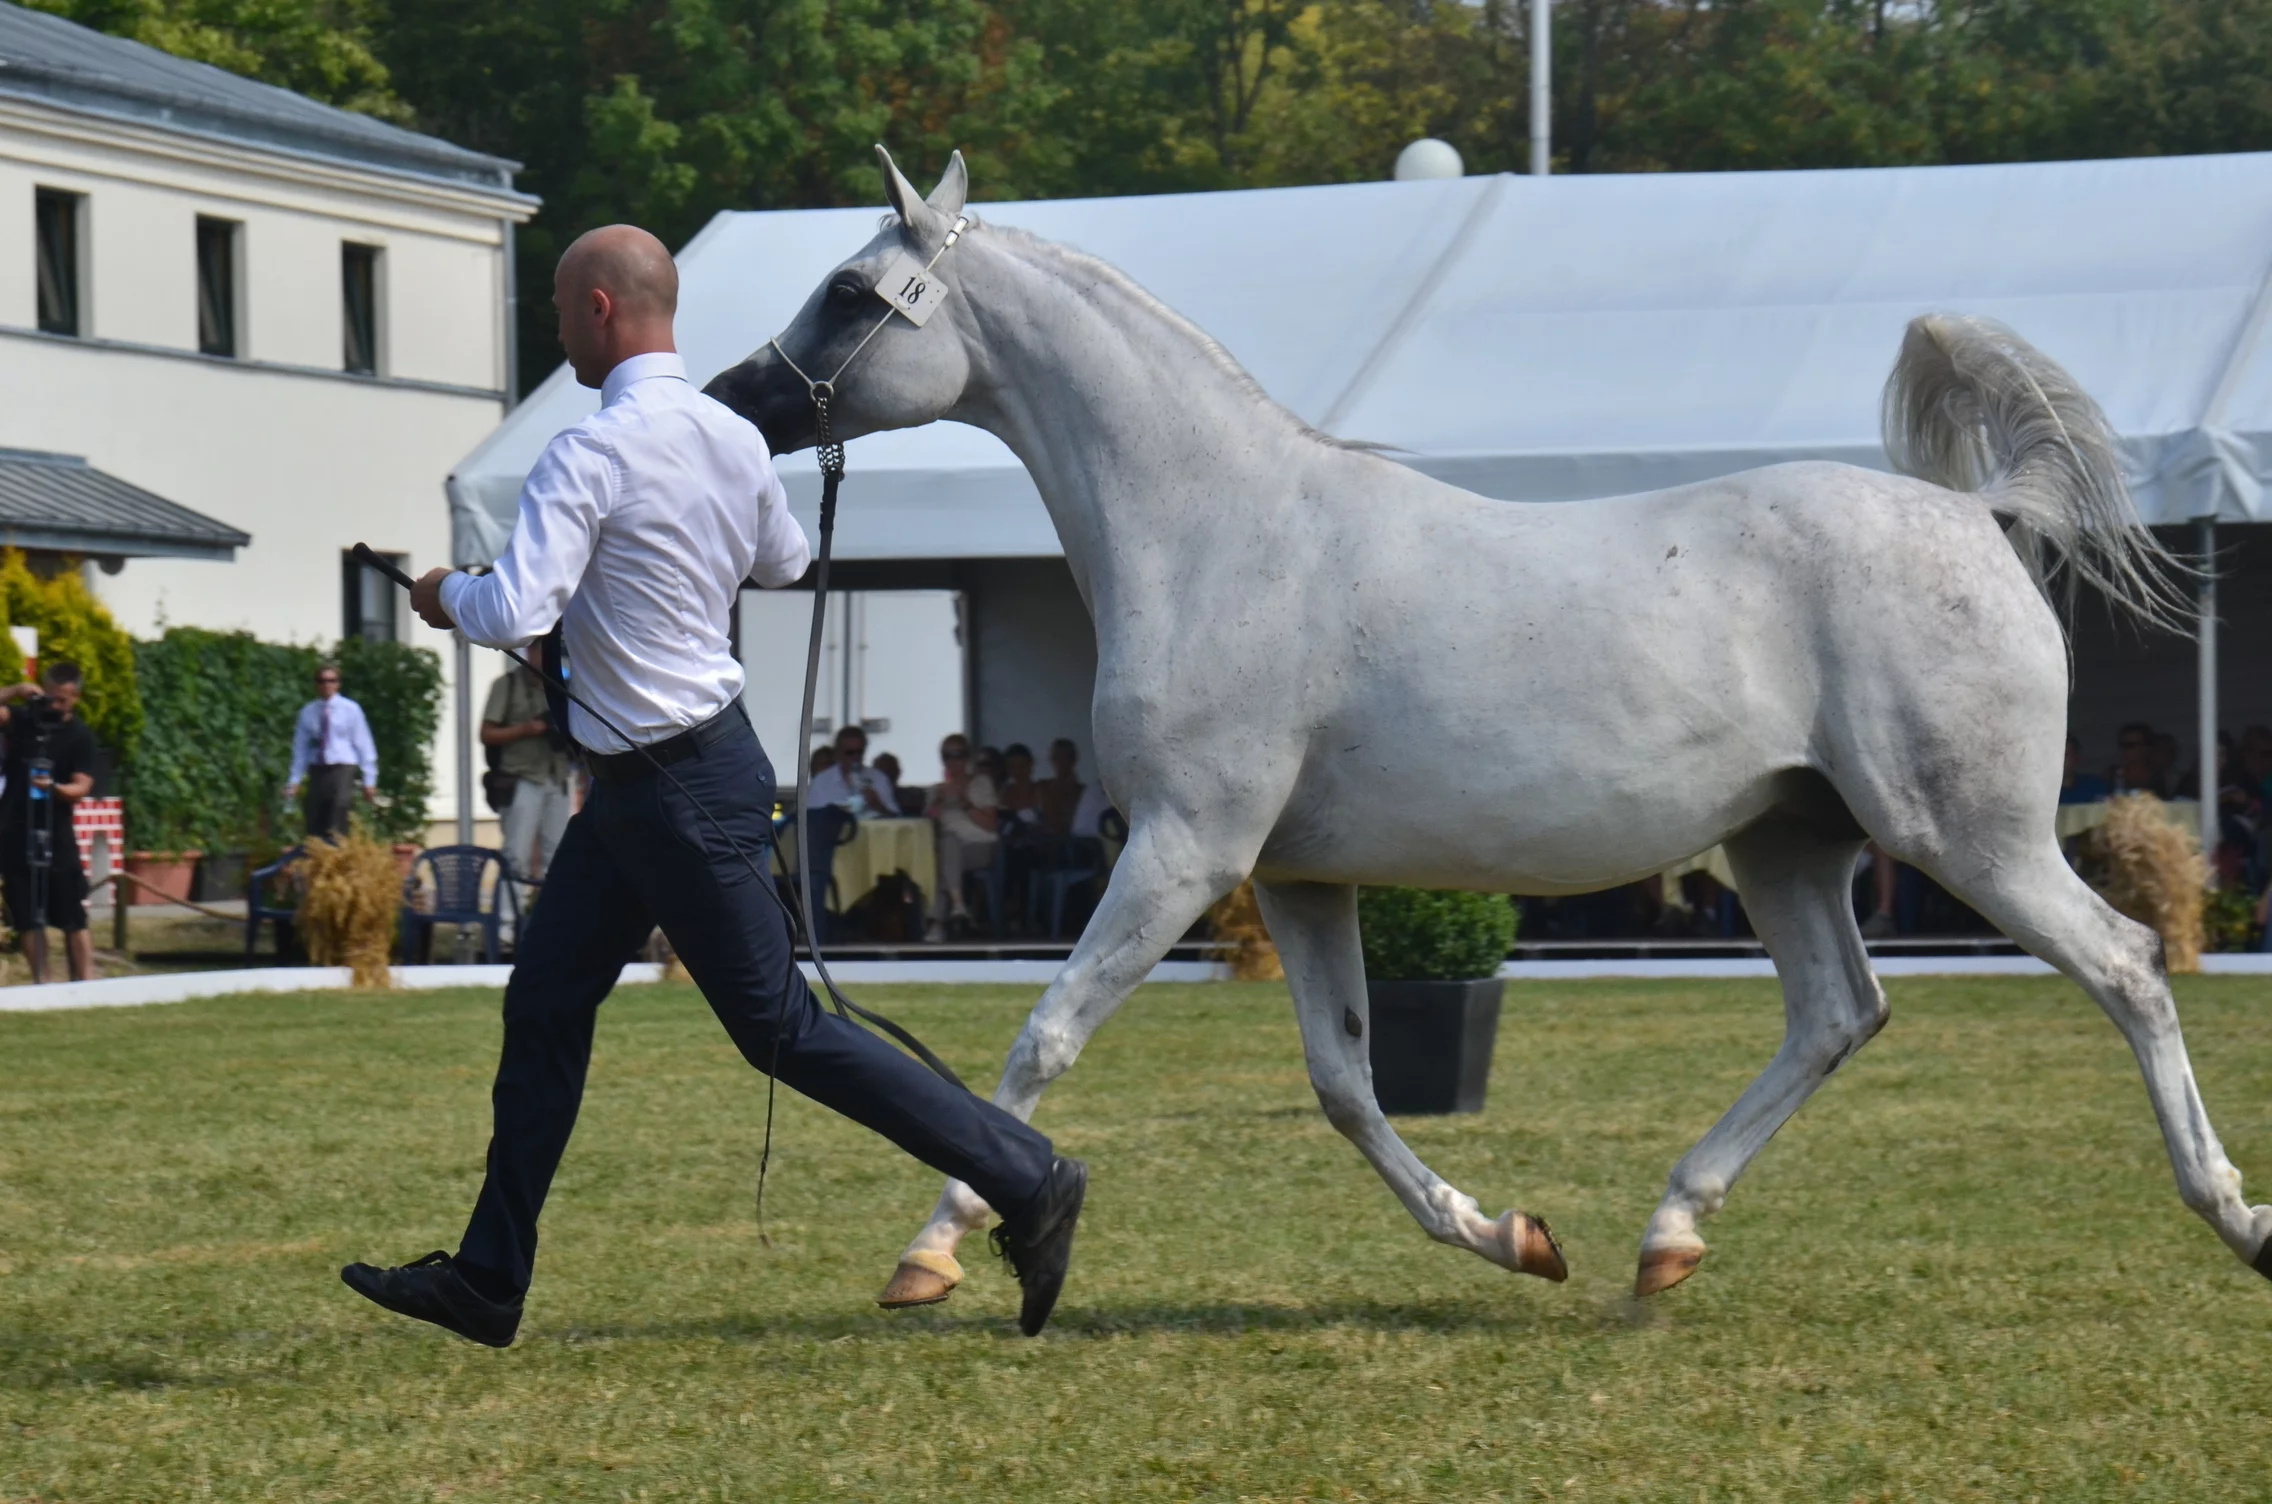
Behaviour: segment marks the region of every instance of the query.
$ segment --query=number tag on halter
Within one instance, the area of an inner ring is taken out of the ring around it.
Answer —
[[[942,300],[947,288],[935,272],[927,272],[919,261],[903,250],[897,253],[884,269],[875,286],[875,291],[885,301],[919,327],[925,324]]]

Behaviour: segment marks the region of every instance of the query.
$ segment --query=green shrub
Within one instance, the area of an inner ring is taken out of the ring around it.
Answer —
[[[80,717],[122,765],[135,757],[144,720],[132,640],[86,587],[79,568],[67,567],[48,579],[33,573],[20,549],[0,552],[0,633],[9,625],[26,625],[38,633],[38,656],[43,666],[63,659],[78,663],[83,675]],[[0,682],[17,682],[21,677],[16,656],[11,648],[1,654]]]
[[[128,841],[144,849],[272,852],[297,841],[302,833],[300,809],[283,798],[298,710],[314,696],[313,675],[325,655],[315,647],[265,643],[248,634],[175,627],[159,639],[134,644],[147,721],[140,750],[126,781]],[[440,714],[441,668],[433,651],[350,639],[337,648],[343,692],[365,709],[379,756],[380,808],[368,816],[372,831],[392,841],[422,837],[431,793],[430,752]]]
[[[1517,931],[1517,915],[1511,900],[1504,895],[1408,888],[1367,888],[1360,891],[1359,910],[1365,969],[1368,978],[1383,980],[1464,980],[1493,976],[1509,952]]]
[[[2254,896],[2240,888],[2217,888],[2207,894],[2204,913],[2204,950],[2221,952],[2238,952],[2252,950],[2258,937]]]

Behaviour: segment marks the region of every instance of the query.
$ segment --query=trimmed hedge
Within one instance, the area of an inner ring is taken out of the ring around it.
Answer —
[[[296,842],[302,834],[300,808],[283,800],[297,712],[313,696],[313,672],[328,656],[314,647],[265,643],[246,633],[174,627],[157,640],[134,643],[147,723],[125,784],[128,840],[140,849],[273,852]],[[366,816],[374,833],[394,841],[422,838],[431,794],[430,753],[440,717],[441,665],[432,650],[349,639],[327,658],[340,666],[343,692],[365,709],[379,754],[379,808]]]
[[[1506,895],[1408,888],[1363,888],[1358,899],[1365,974],[1376,980],[1465,980],[1493,976],[1507,956],[1517,933],[1517,913]]]

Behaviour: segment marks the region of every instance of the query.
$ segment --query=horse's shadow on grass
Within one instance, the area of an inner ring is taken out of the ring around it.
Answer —
[[[1644,1327],[1653,1319],[1648,1309],[1628,1299],[1579,1310],[1496,1306],[1477,1301],[1392,1301],[1353,1299],[1298,1305],[1223,1302],[1194,1304],[1140,1303],[1059,1310],[1047,1334],[1061,1340],[1092,1341],[1139,1335],[1177,1334],[1215,1338],[1269,1335],[1308,1336],[1339,1329],[1442,1335],[1487,1335],[1514,1339],[1567,1329],[1573,1318],[1609,1332]],[[960,1313],[943,1307],[903,1311],[697,1319],[627,1323],[572,1324],[540,1332],[543,1340],[568,1342],[718,1341],[739,1345],[783,1341],[917,1341],[959,1336],[1022,1339],[1008,1313]]]

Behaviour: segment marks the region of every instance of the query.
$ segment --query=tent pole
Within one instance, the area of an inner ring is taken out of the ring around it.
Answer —
[[[1550,0],[1531,0],[1530,175],[1543,177],[1550,174],[1550,85],[1551,79]]]
[[[2218,735],[2217,636],[2217,605],[2215,575],[2216,521],[2213,515],[2200,518],[2198,528],[2201,573],[2198,588],[2199,611],[2197,629],[2198,667],[2198,762],[2199,824],[2202,852],[2213,863],[2220,833],[2218,805],[2218,773],[2216,763]]]
[[[472,803],[473,773],[473,726],[470,641],[462,630],[454,633],[454,659],[456,728],[457,802],[456,838],[459,845],[473,845],[474,808]]]

